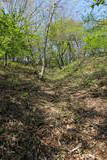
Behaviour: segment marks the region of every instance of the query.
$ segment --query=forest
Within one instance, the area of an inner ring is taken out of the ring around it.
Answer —
[[[107,1],[105,0],[47,0],[0,0],[0,160],[107,160]]]

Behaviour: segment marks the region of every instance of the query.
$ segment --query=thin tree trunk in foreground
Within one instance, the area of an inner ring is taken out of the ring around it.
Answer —
[[[52,20],[53,17],[56,9],[58,5],[58,3],[62,0],[58,0],[60,1],[54,2],[52,10],[52,12],[50,12],[50,16],[49,21],[47,25],[46,32],[46,34],[44,42],[44,46],[43,55],[42,62],[42,66],[40,74],[40,79],[42,79],[44,75],[46,66],[46,54],[47,50],[48,38],[49,31]]]

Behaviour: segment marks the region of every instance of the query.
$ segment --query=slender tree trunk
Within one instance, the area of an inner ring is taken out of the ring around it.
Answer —
[[[41,56],[43,56],[42,61],[42,66],[40,76],[41,80],[42,79],[45,72],[46,62],[46,55],[47,47],[48,37],[49,27],[48,27],[45,39],[45,42],[43,51],[43,55]]]
[[[44,44],[43,55],[42,62],[42,66],[40,74],[40,78],[42,79],[45,72],[46,64],[46,54],[47,50],[48,38],[49,31],[52,20],[56,9],[58,5],[58,3],[62,0],[58,0],[57,2],[54,1],[53,7],[51,13],[50,11],[50,16],[49,21],[46,28],[46,33],[45,31],[46,34]]]
[[[59,55],[60,63],[61,63],[61,67],[64,67],[64,61],[62,55]]]
[[[61,66],[59,58],[57,57],[56,59],[59,69],[62,69],[62,66]]]
[[[68,42],[68,45],[70,53],[72,53],[72,59],[75,60],[75,56],[72,50],[72,48],[70,42]]]
[[[4,66],[5,68],[8,64],[8,57],[7,53],[5,53],[4,58]]]

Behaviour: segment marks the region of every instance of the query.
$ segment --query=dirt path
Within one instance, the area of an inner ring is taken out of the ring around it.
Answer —
[[[45,128],[43,127],[39,130],[42,135],[43,135],[42,140],[44,144],[58,149],[58,152],[56,157],[55,155],[55,159],[60,159],[71,160],[78,159],[82,160],[86,159],[86,160],[90,159],[95,160],[93,159],[103,160],[107,159],[107,100],[105,97],[97,96],[94,97],[94,93],[86,89],[83,90],[73,91],[71,86],[69,85],[58,86],[54,85],[50,85],[50,87],[44,86],[46,87],[42,87],[40,92],[39,99],[39,105],[44,114],[46,124]],[[45,131],[45,136],[44,134]]]
[[[107,160],[107,101],[106,97],[99,95],[95,96],[95,90],[94,92],[88,89],[72,89],[72,83],[67,83],[55,84],[47,82],[28,81],[29,76],[28,79],[23,81],[16,85],[13,83],[1,83],[0,88],[0,102],[1,106],[0,111],[1,115],[0,120],[0,152],[1,156],[0,159],[5,160],[65,160]]]

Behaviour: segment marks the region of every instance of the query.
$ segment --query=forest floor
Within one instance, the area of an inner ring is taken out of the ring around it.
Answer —
[[[107,75],[105,70],[93,73],[93,79],[91,75],[91,82],[88,77],[87,82],[85,76],[82,71],[82,77],[78,74],[61,79],[57,80],[53,80],[56,76],[57,72],[50,81],[48,78],[44,81],[39,80],[36,76],[31,68],[26,66],[21,66],[17,65],[5,69],[0,65],[0,160],[107,160]]]

